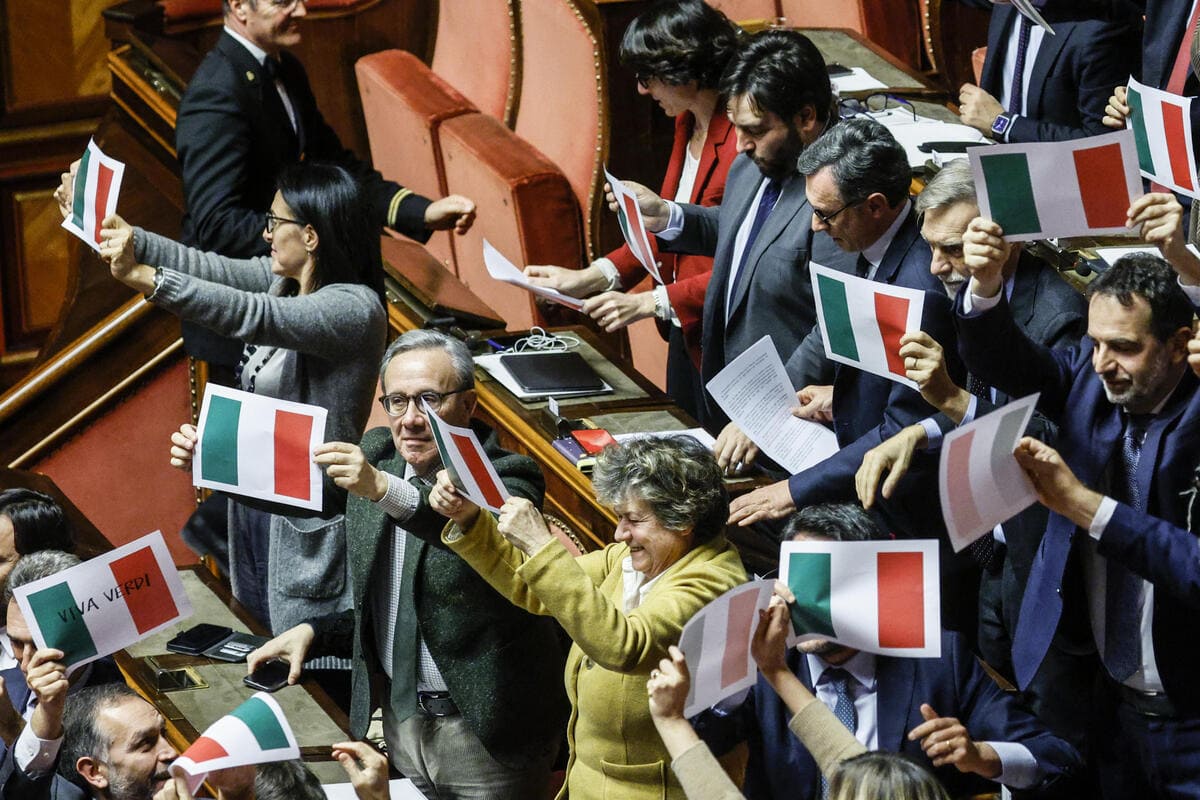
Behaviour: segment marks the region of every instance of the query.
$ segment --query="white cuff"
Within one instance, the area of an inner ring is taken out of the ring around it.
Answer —
[[[1089,535],[1099,542],[1117,506],[1117,501],[1110,497],[1104,496],[1101,501],[1090,525],[1088,529]]]
[[[979,399],[977,395],[971,394],[969,399],[967,408],[962,419],[958,424],[958,426],[966,425],[974,420],[978,412],[978,403]]]
[[[683,230],[684,222],[684,216],[682,208],[680,204],[670,201],[666,201],[670,210],[668,222],[665,228],[655,234],[660,239],[666,241],[671,241],[678,237]]]
[[[607,284],[603,291],[612,291],[621,287],[621,282],[619,273],[614,263],[606,257],[602,257],[593,261],[590,266],[595,267],[602,275],[607,280]]]
[[[420,493],[416,487],[399,477],[390,473],[384,473],[388,484],[387,493],[375,504],[396,522],[404,522],[410,519],[416,511],[420,502]]]
[[[16,766],[29,777],[43,777],[54,770],[62,740],[61,738],[48,740],[39,739],[32,731],[32,726],[26,724],[15,743],[13,754]]]
[[[943,435],[941,429],[931,417],[920,420],[919,424],[924,428],[926,435],[926,443],[924,449],[932,451],[940,449],[942,443]]]
[[[1187,296],[1194,306],[1200,305],[1200,285],[1196,285],[1184,284],[1181,277],[1177,279],[1180,287]]]
[[[1001,762],[1001,773],[995,780],[1002,785],[1017,789],[1023,789],[1031,787],[1039,781],[1039,769],[1035,758],[1026,746],[1011,742],[985,742],[995,750]]]
[[[975,294],[971,289],[971,285],[969,282],[964,297],[963,312],[966,317],[975,316],[993,308],[999,304],[1000,300],[1003,295],[1003,291],[998,292],[994,297],[986,298]]]
[[[656,285],[653,290],[656,299],[655,308],[655,315],[657,318],[670,323],[677,327],[681,327],[679,320],[671,304],[665,285]]]

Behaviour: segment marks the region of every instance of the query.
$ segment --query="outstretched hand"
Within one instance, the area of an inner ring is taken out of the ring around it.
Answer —
[[[926,431],[922,425],[916,424],[907,427],[866,453],[855,477],[856,494],[864,509],[870,509],[875,502],[877,493],[885,499],[890,499],[898,483],[907,472],[916,449],[925,443]]]
[[[434,485],[431,489],[429,496],[430,506],[438,513],[455,522],[460,528],[465,529],[473,524],[480,510],[478,506],[465,497],[454,485],[447,470],[443,469],[437,473]]]
[[[975,742],[966,728],[956,717],[940,717],[929,704],[921,704],[920,711],[925,721],[908,733],[909,741],[920,741],[920,745],[935,767],[954,765],[960,772],[977,774],[985,778],[993,779],[999,776],[1002,770],[1002,764],[996,751],[988,744]]]
[[[469,231],[475,220],[476,214],[476,204],[470,199],[460,195],[449,195],[431,203],[426,209],[424,216],[425,227],[429,230],[437,231],[453,229],[457,235],[462,235]]]

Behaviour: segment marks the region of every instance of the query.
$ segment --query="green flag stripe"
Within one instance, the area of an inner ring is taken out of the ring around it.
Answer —
[[[72,220],[76,226],[82,229],[84,222],[84,217],[87,198],[87,178],[91,153],[91,147],[84,152],[79,165],[73,189]]]
[[[1152,173],[1157,174],[1145,124],[1145,115],[1143,101],[1139,92],[1130,87],[1127,92],[1127,104],[1130,108],[1130,117],[1135,135],[1139,166],[1141,170]]]
[[[208,413],[205,420],[205,431],[201,446],[201,476],[206,480],[236,485],[239,481],[238,466],[238,433],[240,419],[241,401],[213,394],[210,398]]]
[[[827,342],[832,352],[850,359],[860,360],[853,327],[850,318],[845,286],[841,281],[823,274],[817,274],[821,304],[826,326]]]
[[[836,636],[831,614],[831,553],[792,553],[789,558],[788,585],[796,599],[791,609],[791,616],[794,627],[798,634],[815,633]]]
[[[1042,230],[1036,206],[1027,157],[1024,153],[1007,153],[993,155],[979,154],[992,217],[1008,235],[1037,232]]]
[[[99,652],[68,585],[65,581],[30,594],[27,600],[48,647],[62,650],[66,654],[65,663],[70,665],[95,655]]]
[[[262,750],[271,750],[289,747],[288,738],[273,710],[260,698],[252,697],[231,712],[231,716],[238,718],[247,725]]]

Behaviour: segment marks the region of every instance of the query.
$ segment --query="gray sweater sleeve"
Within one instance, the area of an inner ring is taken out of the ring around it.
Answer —
[[[134,227],[135,257],[139,263],[180,272],[199,279],[246,291],[267,292],[274,280],[268,256],[249,259],[234,259],[188,247],[168,238]]]

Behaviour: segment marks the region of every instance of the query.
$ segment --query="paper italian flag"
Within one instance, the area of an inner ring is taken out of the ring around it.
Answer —
[[[125,166],[120,162],[103,154],[93,140],[89,140],[88,147],[81,159],[73,188],[71,213],[61,225],[73,233],[95,250],[99,250],[101,222],[107,217],[115,213]]]
[[[160,532],[156,531],[132,542],[74,567],[14,589],[14,596],[38,647],[58,648],[64,652],[67,667],[81,664],[109,655],[191,615],[191,605]]]
[[[1138,168],[1137,150],[1133,132],[1126,130],[1071,141],[998,145],[971,149],[967,153],[975,179],[981,215],[998,223],[1004,231],[1004,239],[1014,242],[1057,237],[1131,233],[1125,226],[1126,213],[1132,201],[1143,194]]]
[[[810,266],[819,325],[823,337],[826,356],[831,359],[896,381],[916,389],[916,384],[905,376],[903,358],[899,357],[900,339],[905,333],[919,331],[923,311],[924,291],[890,285],[847,274],[813,262]]]
[[[443,420],[426,405],[425,414],[429,421],[442,462],[456,488],[477,505],[497,513],[509,495],[477,437],[471,429],[452,425]]]
[[[1142,175],[1179,193],[1197,197],[1197,171],[1193,143],[1191,116],[1193,98],[1175,95],[1141,84],[1130,77],[1127,89],[1127,103],[1130,108],[1129,125],[1135,136],[1139,166]]]
[[[797,597],[791,613],[797,641],[828,639],[850,647],[879,654],[913,657],[940,657],[940,612],[937,540],[843,542],[815,541],[784,542],[781,552],[780,577]]]
[[[768,606],[772,592],[773,580],[758,580],[733,588],[708,604],[689,620],[682,632],[679,645],[685,656],[691,680],[683,715],[690,717],[756,683],[757,668],[750,651],[750,644],[758,622],[758,612]]]
[[[956,552],[1031,505],[1036,499],[1036,493],[1012,453],[1031,420],[1039,394],[1035,394],[1008,404],[946,435],[942,445],[939,466],[939,486],[942,510],[950,540]]]
[[[207,728],[200,737],[171,764],[171,772],[185,776],[191,791],[195,792],[210,771],[300,758],[299,747],[285,715],[275,699],[265,692],[258,692]]]
[[[617,202],[619,223],[626,242],[635,256],[659,285],[663,283],[658,268],[656,257],[635,194],[605,169],[605,177]]]
[[[323,505],[321,469],[312,461],[313,448],[324,441],[327,412],[324,408],[266,397],[209,383],[206,388],[197,431],[198,440],[193,459],[193,481],[195,485],[245,496],[320,511]]]

